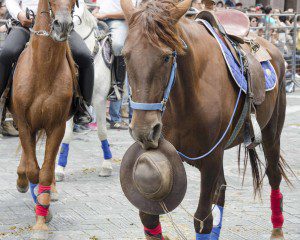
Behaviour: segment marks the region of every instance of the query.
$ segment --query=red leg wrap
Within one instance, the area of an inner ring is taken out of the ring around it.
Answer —
[[[162,234],[162,230],[161,225],[160,223],[156,228],[152,229],[151,229],[144,227],[144,230],[147,235],[156,237],[162,239],[160,240],[164,240],[164,238]]]
[[[44,207],[44,206],[38,203],[37,202],[36,209],[36,215],[40,216],[44,216],[44,217],[48,215],[48,207]],[[51,186],[45,186],[39,185],[38,192],[38,194],[48,193],[51,189]]]
[[[276,190],[272,190],[270,200],[271,198],[271,206],[272,214],[271,219],[273,226],[273,228],[282,228],[284,220],[283,214],[282,213],[283,201],[283,196],[280,191],[280,189]]]

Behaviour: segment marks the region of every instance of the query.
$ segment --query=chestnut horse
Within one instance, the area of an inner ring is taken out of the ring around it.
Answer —
[[[132,92],[132,100],[136,103],[160,103],[168,84],[176,51],[178,55],[177,59],[176,82],[170,95],[163,118],[160,110],[135,109],[130,127],[131,136],[146,149],[157,147],[161,134],[175,146],[177,150],[191,157],[195,157],[207,153],[223,135],[229,123],[238,97],[239,89],[233,80],[227,67],[220,48],[216,41],[203,25],[183,17],[191,4],[191,0],[176,1],[166,0],[144,0],[139,8],[134,7],[131,0],[121,0],[121,5],[129,26],[129,32],[123,51],[126,62],[129,80]],[[272,218],[273,227],[271,239],[284,239],[282,230],[283,218],[280,206],[282,198],[279,188],[282,177],[286,177],[283,166],[285,161],[280,157],[280,137],[284,123],[286,106],[285,83],[285,69],[284,60],[278,49],[267,41],[261,38],[257,38],[257,42],[267,50],[272,58],[271,62],[277,74],[278,79],[276,87],[271,91],[267,92],[265,101],[257,109],[257,118],[262,131],[263,139],[262,143],[267,162],[266,172],[271,186]],[[223,167],[223,158],[225,147],[237,123],[245,101],[245,95],[242,95],[235,117],[227,135],[214,151],[201,160],[192,161],[182,157],[182,160],[198,168],[201,173],[201,192],[197,210],[196,210],[194,223],[197,239],[210,239],[211,234],[217,235],[213,239],[218,239],[221,225],[213,227],[213,218],[211,214],[212,205],[216,204],[220,214],[223,210],[225,199],[225,188],[220,187],[226,184]],[[141,220],[148,232],[152,229],[153,236],[148,239],[162,239],[159,216],[140,212]],[[261,183],[258,159],[255,150],[249,150],[250,158],[254,180],[255,190],[259,190]],[[230,147],[237,146],[243,142],[243,130]],[[219,199],[213,196],[220,191]]]
[[[45,222],[45,218],[48,214],[48,208],[50,204],[50,187],[54,178],[55,160],[61,142],[64,135],[66,122],[69,116],[72,102],[75,79],[75,67],[67,41],[69,33],[73,28],[72,16],[71,16],[76,0],[39,0],[38,9],[34,27],[32,31],[34,33],[31,37],[28,47],[22,53],[19,59],[14,73],[12,97],[10,107],[19,128],[20,138],[22,149],[22,156],[17,170],[18,176],[17,187],[20,192],[27,192],[29,181],[34,184],[39,183],[39,194],[37,199],[36,212],[36,225],[32,228],[35,230],[47,230],[48,228]],[[40,130],[45,131],[46,137],[45,157],[41,170],[38,164],[36,156],[36,145],[37,135]]]

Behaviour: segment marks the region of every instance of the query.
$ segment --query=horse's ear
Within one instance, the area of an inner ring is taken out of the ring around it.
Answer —
[[[173,13],[173,17],[176,21],[180,21],[178,20],[188,11],[191,6],[192,2],[192,0],[182,0],[184,1],[181,1],[177,4],[176,8]]]
[[[132,1],[133,0],[121,0],[120,3],[121,3],[121,7],[123,11],[125,18],[127,21],[129,23],[133,13],[135,9],[133,4]]]
[[[79,0],[76,0],[76,5],[79,9]]]

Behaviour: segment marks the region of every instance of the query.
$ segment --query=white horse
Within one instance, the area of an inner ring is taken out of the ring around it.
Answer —
[[[96,47],[99,47],[99,52],[94,56],[95,78],[93,96],[93,104],[92,104],[96,114],[98,129],[98,137],[101,142],[104,158],[100,171],[99,176],[110,176],[112,173],[112,165],[111,160],[112,156],[107,138],[106,115],[106,102],[111,84],[111,72],[104,62],[102,55],[102,47],[95,37],[95,31],[97,27],[97,23],[94,17],[85,6],[82,16],[73,16],[79,18],[75,22],[75,31],[84,39],[86,44],[92,53]],[[69,145],[73,137],[73,118],[67,122],[65,135],[63,139],[59,156],[58,164],[55,171],[56,181],[63,181],[65,176],[65,169],[67,162],[69,149]]]

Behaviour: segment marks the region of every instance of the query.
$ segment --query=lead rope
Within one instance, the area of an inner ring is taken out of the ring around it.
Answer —
[[[177,234],[180,239],[187,240],[187,237],[182,232],[177,225],[173,219],[172,214],[167,208],[164,202],[163,201],[159,203],[165,213],[169,219],[173,227]],[[213,212],[214,208],[215,210],[216,203],[214,206],[208,215],[202,220],[201,220],[197,218],[192,214],[181,204],[178,205],[192,218],[200,223],[200,232],[198,233],[201,233],[204,227],[204,223],[207,219]],[[242,190],[241,188],[237,188],[233,186],[225,184],[222,184],[219,188],[216,202],[219,200],[221,189],[222,191],[222,188],[227,187],[231,188],[235,190]]]

